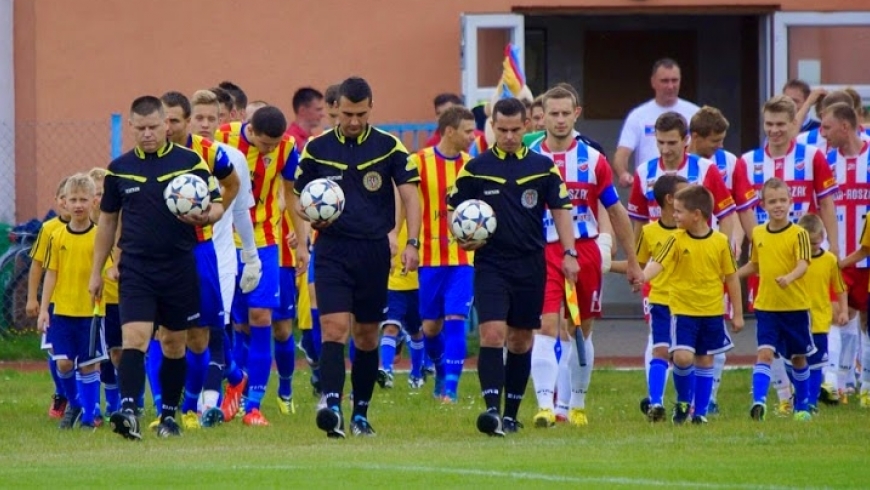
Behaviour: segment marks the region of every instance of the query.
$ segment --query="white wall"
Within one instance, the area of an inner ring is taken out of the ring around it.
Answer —
[[[15,114],[14,65],[13,0],[0,0],[0,223],[13,223],[15,214]]]

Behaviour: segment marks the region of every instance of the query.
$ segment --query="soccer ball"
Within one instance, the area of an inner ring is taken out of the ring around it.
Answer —
[[[471,199],[463,202],[456,207],[452,217],[451,230],[455,237],[459,240],[465,242],[481,242],[487,240],[496,230],[497,222],[492,207],[484,201]]]
[[[201,178],[193,174],[184,174],[174,178],[166,187],[164,191],[164,198],[167,206],[172,213],[178,216],[194,215],[192,216],[203,214],[207,210],[210,204],[210,195],[207,183]]]
[[[332,181],[324,178],[320,178],[309,182],[304,188],[300,196],[300,201],[304,214],[313,222],[323,222],[330,223],[338,219],[344,208],[345,204],[345,197],[343,191],[339,185]]]

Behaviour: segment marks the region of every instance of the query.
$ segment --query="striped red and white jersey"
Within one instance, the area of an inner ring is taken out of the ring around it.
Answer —
[[[566,152],[552,152],[546,144],[546,137],[531,145],[531,150],[551,158],[558,169],[562,178],[566,185],[573,208],[571,213],[574,224],[574,239],[596,238],[599,234],[598,213],[598,203],[600,202],[607,208],[620,201],[612,182],[612,170],[606,158],[599,152],[584,143],[575,140]],[[554,243],[559,239],[551,212],[547,209],[544,219],[545,232],[548,243]]]
[[[759,224],[768,222],[767,212],[757,205],[760,191],[767,180],[774,177],[781,179],[789,186],[793,202],[790,220],[796,223],[804,214],[816,212],[819,200],[836,192],[837,183],[824,155],[818,148],[793,142],[785,156],[773,158],[769,153],[767,146],[748,152],[741,156],[736,165],[733,176],[733,192],[738,211],[755,205],[757,221]]]
[[[870,142],[865,142],[861,150],[857,156],[845,156],[839,150],[834,150],[828,153],[827,160],[834,175],[839,188],[834,197],[838,227],[839,250],[843,256],[849,255],[861,247],[861,231],[864,227],[864,218],[870,210]],[[870,267],[870,259],[864,259],[855,266],[861,268]]]

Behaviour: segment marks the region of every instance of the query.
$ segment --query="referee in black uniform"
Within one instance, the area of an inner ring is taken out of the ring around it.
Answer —
[[[489,435],[502,436],[507,432],[515,432],[522,426],[517,420],[517,414],[530,374],[533,331],[540,328],[546,273],[544,253],[545,244],[543,222],[545,207],[550,208],[565,255],[562,268],[566,278],[574,284],[579,269],[574,243],[573,224],[570,212],[572,207],[566,187],[556,166],[548,157],[530,151],[522,143],[522,136],[529,123],[523,103],[516,99],[502,99],[494,105],[492,119],[496,142],[493,148],[467,163],[459,174],[448,199],[448,207],[450,211],[466,200],[477,199],[487,202],[493,209],[498,222],[497,230],[483,246],[459,243],[466,249],[478,249],[475,254],[474,297],[480,323],[480,350],[478,364],[479,379],[487,410],[478,417],[477,425],[479,430]],[[500,412],[502,390],[506,393],[503,418]],[[503,356],[505,342],[508,350],[506,361]]]
[[[320,364],[322,390],[326,405],[317,412],[316,423],[329,437],[344,438],[344,421],[340,406],[345,379],[344,348],[350,330],[353,336],[356,352],[352,368],[353,408],[351,428],[354,435],[366,436],[375,435],[366,415],[378,374],[378,326],[385,318],[391,254],[389,234],[396,225],[395,183],[407,214],[408,242],[400,245],[403,266],[410,271],[417,269],[421,214],[417,187],[419,179],[418,169],[407,161],[408,155],[402,143],[391,134],[373,127],[367,123],[372,104],[372,92],[367,82],[360,78],[349,78],[339,86],[338,127],[310,141],[302,154],[295,181],[295,191],[298,195],[310,181],[319,178],[328,178],[341,186],[346,198],[344,213],[327,228],[313,222],[312,227],[321,229],[315,244],[316,299],[320,312],[323,343]]]
[[[144,357],[155,325],[159,325],[159,336],[164,357],[159,376],[163,392],[163,404],[157,433],[161,438],[181,434],[174,417],[184,386],[186,367],[185,354],[186,330],[197,325],[199,314],[199,283],[193,251],[196,241],[194,225],[213,224],[222,212],[220,193],[209,172],[207,165],[197,153],[167,141],[167,123],[161,100],[151,95],[136,98],[131,107],[130,124],[136,144],[135,148],[111,162],[106,175],[89,289],[96,302],[102,292],[102,270],[112,248],[119,221],[119,212],[124,211],[119,246],[123,254],[119,264],[119,299],[123,346],[119,370],[121,410],[111,415],[113,431],[132,440],[142,439],[134,401],[145,387]],[[176,176],[188,173],[195,174],[210,184],[212,204],[209,213],[199,217],[180,219],[170,212],[163,198],[164,187]]]

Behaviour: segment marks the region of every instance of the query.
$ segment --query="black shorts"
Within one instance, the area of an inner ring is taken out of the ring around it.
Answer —
[[[123,256],[119,266],[119,299],[121,326],[133,322],[149,322],[172,331],[182,331],[198,325],[200,302],[199,280],[194,255],[190,253],[170,261],[161,261],[159,265],[136,257]]]
[[[358,240],[320,235],[315,243],[315,256],[314,267],[316,279],[316,297],[320,315],[348,312],[354,315],[358,323],[379,323],[385,320],[387,304],[387,290],[391,258],[387,236],[376,240]]]
[[[509,327],[524,329],[539,329],[541,325],[541,316],[543,307],[546,272],[544,255],[542,250],[541,253],[495,264],[477,262],[475,266],[474,283],[474,297],[479,323],[491,321],[505,321]]]

